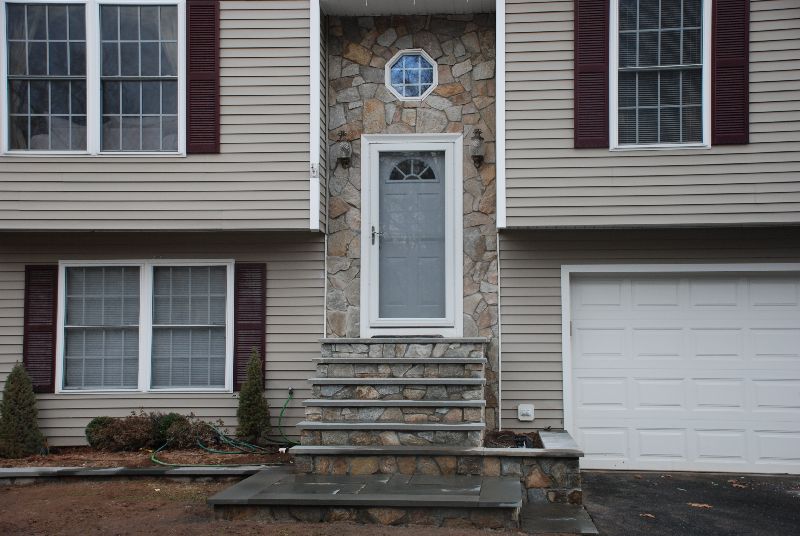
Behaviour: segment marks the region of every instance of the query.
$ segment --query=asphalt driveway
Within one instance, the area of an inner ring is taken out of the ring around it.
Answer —
[[[800,476],[772,476],[696,473],[603,472],[597,471],[583,471],[584,504],[602,536],[644,535],[651,536],[697,536],[738,535],[791,536],[800,534]]]

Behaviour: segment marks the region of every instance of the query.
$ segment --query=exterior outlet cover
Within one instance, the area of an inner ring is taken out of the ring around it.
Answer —
[[[521,404],[517,406],[518,414],[518,421],[534,421],[534,404]]]

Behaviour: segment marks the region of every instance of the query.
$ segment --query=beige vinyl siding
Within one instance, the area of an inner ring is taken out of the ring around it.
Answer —
[[[509,227],[636,225],[699,225],[800,222],[800,7],[792,0],[751,0],[750,107],[750,145],[721,146],[706,150],[621,151],[573,149],[573,2],[569,0],[507,0],[506,119],[507,214]]]
[[[0,156],[0,229],[107,230],[130,230],[309,229],[309,0],[283,1],[221,1],[221,153],[213,155],[190,155],[186,157],[140,157],[130,156],[58,157]]]
[[[291,402],[284,419],[288,433],[296,434],[291,425],[303,419],[302,400],[310,397],[310,387],[306,380],[314,374],[313,358],[320,356],[318,339],[322,336],[324,291],[323,240],[321,235],[306,233],[266,233],[118,234],[23,234],[7,233],[0,237],[0,380],[4,380],[16,361],[22,360],[24,271],[26,264],[54,264],[60,260],[105,259],[190,258],[233,259],[238,262],[265,262],[267,266],[266,370],[267,390],[273,425],[277,425],[278,416],[289,387],[294,387],[295,400]],[[237,399],[231,394],[152,394],[137,393],[108,395],[44,394],[38,396],[41,426],[51,445],[82,444],[85,424],[92,418],[100,415],[123,416],[138,409],[191,413],[208,420],[223,419],[228,426],[235,426]]]
[[[502,275],[500,304],[502,323],[502,427],[515,429],[552,427],[563,428],[562,373],[561,266],[565,264],[634,264],[800,262],[800,227],[789,228],[632,230],[520,230],[501,233],[500,245]],[[518,422],[516,418],[516,406],[521,403],[535,403],[536,419],[533,423]]]

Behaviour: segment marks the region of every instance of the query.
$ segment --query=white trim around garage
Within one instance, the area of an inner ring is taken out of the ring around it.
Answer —
[[[506,11],[505,0],[498,0],[496,4],[496,95],[495,104],[496,122],[495,131],[496,175],[496,224],[498,229],[505,229],[507,225],[506,220],[506,161],[505,157],[506,143],[506,67],[505,63],[506,47]]]

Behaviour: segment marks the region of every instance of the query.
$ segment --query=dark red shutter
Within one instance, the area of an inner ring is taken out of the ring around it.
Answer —
[[[266,264],[241,264],[237,263],[235,267],[234,300],[234,389],[238,391],[246,378],[246,370],[253,348],[257,350],[262,360],[262,371],[264,367],[266,348],[265,326],[266,320]]]
[[[57,323],[56,316],[58,281],[58,267],[53,265],[30,265],[25,267],[23,350],[23,363],[32,380],[34,391],[42,393],[54,393],[55,375],[55,356]]]
[[[749,20],[750,4],[749,0],[725,0],[713,2],[712,61],[712,145],[733,144],[746,144],[749,140]]]
[[[574,27],[575,41],[574,108],[574,147],[579,148],[605,148],[609,146],[609,98],[608,94],[609,74],[609,0],[575,0]]]
[[[188,153],[219,153],[220,140],[219,73],[220,69],[219,48],[219,0],[187,0],[187,149]]]

